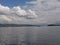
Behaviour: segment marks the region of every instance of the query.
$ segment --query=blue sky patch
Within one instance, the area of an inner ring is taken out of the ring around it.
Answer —
[[[0,4],[2,4],[2,5],[11,7],[20,5],[21,6],[25,5],[26,2],[33,1],[31,0],[0,0]]]

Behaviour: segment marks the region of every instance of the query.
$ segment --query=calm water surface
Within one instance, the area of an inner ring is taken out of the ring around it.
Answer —
[[[60,26],[52,26],[50,27],[0,27],[0,45],[60,45]]]

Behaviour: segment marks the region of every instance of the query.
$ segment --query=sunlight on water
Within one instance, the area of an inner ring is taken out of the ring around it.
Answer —
[[[0,45],[60,45],[60,27],[58,26],[54,26],[56,27],[53,26],[51,27],[0,27]]]

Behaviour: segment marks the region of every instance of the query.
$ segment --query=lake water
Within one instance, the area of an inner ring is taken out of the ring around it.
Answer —
[[[49,27],[45,26],[47,27],[0,27],[0,45],[60,45],[60,26],[49,26],[51,27],[47,26]]]

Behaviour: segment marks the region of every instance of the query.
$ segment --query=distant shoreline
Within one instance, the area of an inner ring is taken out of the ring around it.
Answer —
[[[27,24],[0,24],[0,27],[36,27],[47,26],[60,26],[60,25],[51,24],[47,25],[39,25]]]
[[[35,26],[38,27],[36,26],[40,27],[40,25],[36,25],[26,24],[0,24],[0,27],[23,27],[27,26],[26,27],[31,26]]]

